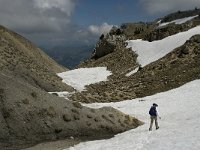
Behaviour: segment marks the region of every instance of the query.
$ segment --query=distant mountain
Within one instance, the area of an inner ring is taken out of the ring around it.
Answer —
[[[83,46],[59,46],[52,48],[43,48],[47,54],[53,58],[56,61],[60,64],[70,69],[74,68],[75,67],[83,61],[90,58],[93,50],[94,46],[90,45],[91,46],[85,45],[81,45]]]
[[[80,64],[79,67],[106,67],[113,73],[109,78],[109,80],[95,84],[89,85],[85,91],[79,92],[71,96],[71,100],[86,102],[88,103],[93,102],[101,102],[118,101],[151,95],[157,93],[173,89],[193,80],[200,78],[200,23],[199,8],[191,11],[178,12],[171,14],[152,22],[146,23],[141,22],[137,23],[123,23],[120,28],[114,27],[111,31],[97,42],[93,56],[93,58]],[[129,42],[129,48],[126,46]]]

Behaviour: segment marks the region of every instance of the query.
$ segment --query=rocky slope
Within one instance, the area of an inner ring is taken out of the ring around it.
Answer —
[[[135,118],[110,107],[98,109],[91,109],[83,106],[77,102],[72,102],[48,93],[45,91],[60,91],[65,90],[73,92],[73,88],[62,83],[60,78],[55,73],[67,70],[57,64],[39,49],[19,35],[1,26],[0,29],[0,150],[14,150],[28,147],[41,142],[61,139],[73,137],[79,141],[82,139],[96,139],[110,137],[117,133],[119,133],[139,126],[144,123]]]
[[[0,70],[1,72],[5,72],[13,74],[18,77],[23,79],[27,82],[34,86],[42,89],[46,91],[62,91],[64,90],[69,91],[73,91],[73,88],[62,83],[60,78],[56,75],[56,73],[65,71],[66,69],[60,66],[43,52],[38,48],[26,39],[16,33],[13,32],[9,30],[2,26],[0,26]]]
[[[53,95],[51,95],[41,90],[36,88],[29,84],[25,83],[20,80],[16,81],[16,78],[9,76],[0,73],[0,116],[1,120],[0,125],[0,145],[1,149],[8,147],[13,149],[22,147],[27,145],[25,144],[34,144],[46,140],[51,140],[60,139],[72,136],[75,137],[89,137],[93,135],[94,139],[99,137],[110,136],[117,133],[122,132],[128,129],[135,128],[143,123],[133,117],[124,114],[112,108],[92,109],[84,107],[77,102],[71,102]]]
[[[132,70],[140,66],[136,61],[138,56],[131,50],[126,48],[125,40],[130,39],[136,39],[138,38],[151,41],[162,39],[166,37],[192,28],[200,24],[200,18],[197,17],[193,19],[182,24],[170,24],[161,28],[158,26],[157,21],[150,23],[132,23],[124,24],[118,29],[113,28],[110,33],[100,40],[100,42],[111,41],[110,39],[117,39],[113,50],[108,52],[105,47],[100,48],[94,49],[101,51],[107,51],[107,54],[100,57],[96,57],[90,60],[84,62],[78,67],[89,67],[106,66],[114,73],[110,77],[109,81],[99,83],[88,86],[86,91],[72,95],[71,99],[77,101],[88,102],[86,103],[94,102],[98,102],[119,101],[123,99],[129,99],[134,98],[141,97],[172,89],[184,84],[190,81],[200,78],[200,56],[199,52],[200,46],[199,39],[200,41],[200,35],[193,36],[183,45],[174,50],[170,53],[162,58],[146,66],[140,70],[136,73],[128,77],[126,74]],[[174,18],[174,15],[167,15],[168,18],[177,19],[188,16],[193,15],[199,15],[199,8],[193,11],[183,12],[183,16],[178,12],[174,14],[178,17]],[[164,16],[163,20],[166,20]],[[96,54],[94,52],[93,56]]]

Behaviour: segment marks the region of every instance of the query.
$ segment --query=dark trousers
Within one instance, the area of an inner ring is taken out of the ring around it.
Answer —
[[[151,122],[150,120],[150,126],[149,130],[151,131],[152,129],[153,123],[155,120],[155,125],[157,130],[159,128],[157,118],[157,116],[151,116],[150,118]]]

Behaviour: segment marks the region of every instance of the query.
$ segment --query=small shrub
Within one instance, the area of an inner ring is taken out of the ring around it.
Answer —
[[[31,95],[33,98],[37,98],[37,93],[36,92],[32,92]]]
[[[141,31],[137,28],[136,28],[134,32],[135,35],[140,34]]]
[[[61,130],[63,129],[55,129],[55,133],[57,134],[63,131]]]
[[[22,100],[22,103],[27,105],[28,103],[29,105],[29,101],[26,97],[26,99]]]
[[[63,116],[63,120],[67,122],[70,122],[71,121],[71,117],[69,115],[65,114]]]
[[[5,118],[9,118],[10,116],[10,112],[8,110],[4,109],[3,110],[3,117]]]
[[[84,107],[78,102],[73,102],[74,107],[82,109]]]
[[[74,113],[79,114],[79,111],[76,109],[72,109],[70,110]]]
[[[79,116],[75,114],[73,117],[74,117],[74,120],[80,120],[80,117]]]
[[[94,119],[95,122],[99,122],[101,120],[97,117],[95,118]]]
[[[89,110],[93,113],[95,113],[95,109],[91,109]]]
[[[125,127],[125,125],[121,123],[120,125],[123,127]]]
[[[4,89],[0,89],[0,95],[4,93]]]
[[[118,35],[122,34],[121,28],[120,30],[119,27],[116,31],[116,35]]]
[[[104,125],[100,125],[100,128],[105,129],[106,127]]]
[[[47,110],[47,115],[51,117],[55,117],[56,115],[56,113],[54,107],[50,106]]]
[[[91,126],[91,123],[90,122],[86,122],[87,126]]]
[[[87,117],[88,118],[92,118],[92,116],[88,114]]]
[[[109,114],[109,117],[114,118],[114,115],[113,114]]]
[[[104,115],[102,115],[102,117],[103,119],[108,120],[108,118]]]

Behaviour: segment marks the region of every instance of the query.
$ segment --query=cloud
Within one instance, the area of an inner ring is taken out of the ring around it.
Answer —
[[[61,11],[65,13],[69,16],[71,16],[72,11],[73,12],[75,5],[76,4],[71,1],[73,0],[33,0],[36,7],[39,8],[44,11],[54,9],[56,8]]]
[[[13,0],[0,0],[0,24],[1,24],[13,30],[17,31],[21,33],[36,34],[34,33],[49,32],[57,32],[63,29],[63,26],[65,26],[70,23],[71,15],[74,9],[76,0],[75,1],[71,0]]]
[[[73,23],[71,20],[72,15],[75,10],[78,0],[0,0],[0,24],[22,35],[38,45],[44,47],[53,47],[57,45],[72,45],[77,44],[81,45],[88,44],[94,44],[98,38],[102,33],[107,33],[111,29],[112,25],[105,23],[99,26],[92,25],[88,27],[82,27],[78,25]]]
[[[143,7],[148,13],[152,14],[163,13],[175,11],[182,10],[194,9],[195,7],[199,8],[200,6],[200,0],[140,0],[140,2]]]
[[[91,25],[88,27],[88,31],[92,33],[93,35],[97,35],[98,36],[102,34],[106,34],[110,31],[113,26],[114,25],[110,25],[107,23],[103,23],[103,24],[99,26],[95,25]]]
[[[39,46],[46,47],[52,47],[58,45],[74,45],[94,44],[98,38],[102,33],[106,34],[113,27],[107,23],[103,23],[103,24],[99,26],[95,25],[92,25],[88,27],[82,27],[73,22],[72,16],[79,2],[79,0],[0,0],[0,24],[20,34]]]
[[[58,45],[63,45],[65,44],[72,45],[75,43],[82,42],[80,38],[85,38],[89,37],[89,34],[82,35],[79,39],[79,34],[75,34],[81,27],[73,24],[71,20],[72,14],[75,10],[78,0],[0,0],[0,24],[20,34],[39,46],[46,47],[50,47]]]

